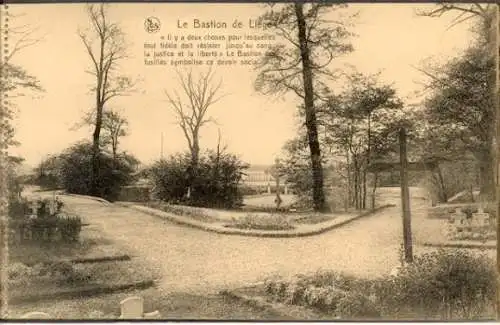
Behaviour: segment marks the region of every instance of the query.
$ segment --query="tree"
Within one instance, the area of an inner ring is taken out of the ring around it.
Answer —
[[[494,144],[496,120],[496,113],[491,89],[492,85],[491,71],[494,70],[494,61],[485,52],[486,48],[478,43],[466,50],[464,55],[453,59],[443,65],[429,66],[424,70],[430,79],[427,85],[429,94],[424,103],[427,116],[426,118],[432,129],[427,136],[441,139],[433,145],[435,151],[447,151],[446,155],[451,158],[463,156],[469,153],[473,154],[479,164],[480,180],[480,192],[482,197],[488,200],[493,200],[495,195],[494,158]]]
[[[494,144],[493,139],[496,135],[495,129],[499,106],[498,92],[499,76],[499,61],[500,49],[498,39],[500,25],[498,19],[500,7],[495,4],[439,4],[435,10],[419,12],[421,16],[440,17],[448,13],[458,13],[450,27],[474,18],[476,22],[473,29],[479,37],[474,46],[463,56],[462,68],[470,71],[478,83],[474,88],[476,92],[471,91],[468,95],[469,102],[477,98],[479,87],[483,88],[482,93],[486,96],[479,106],[486,110],[481,113],[475,112],[473,119],[480,114],[483,132],[482,136],[476,132],[473,136],[476,140],[479,135],[479,140],[484,141],[475,156],[481,161],[480,167],[481,173],[481,196],[487,200],[494,200],[496,195],[494,185],[496,165],[494,152],[498,149],[492,147]],[[435,75],[435,71],[422,71],[436,83],[440,79]],[[466,64],[472,59],[475,63],[475,68]],[[482,76],[478,81],[478,74]],[[484,67],[479,67],[480,63]],[[469,78],[468,82],[473,81]]]
[[[10,146],[18,144],[14,139],[15,130],[10,122],[14,117],[14,102],[15,98],[25,96],[27,91],[30,93],[44,91],[38,79],[30,74],[20,65],[14,63],[15,57],[19,52],[40,42],[41,38],[34,36],[36,29],[28,26],[22,26],[18,27],[14,26],[9,28],[10,40],[13,45],[6,55],[2,55],[0,70],[2,77],[0,80],[0,93],[3,97],[2,110],[2,126],[0,129],[0,136],[2,148],[5,149]]]
[[[116,158],[118,151],[118,146],[122,137],[129,135],[128,128],[128,121],[120,112],[110,109],[103,112],[102,121],[102,127],[101,132],[103,132],[100,137],[100,146],[101,150],[108,149],[112,152],[113,157]],[[95,111],[93,110],[86,113],[83,118],[82,121],[74,125],[70,130],[76,130],[85,125],[93,127],[95,126]]]
[[[188,195],[191,194],[196,171],[198,167],[200,148],[199,141],[201,128],[208,123],[214,121],[211,117],[207,116],[209,108],[219,101],[223,96],[219,95],[222,85],[222,79],[214,83],[215,73],[211,68],[205,73],[201,73],[196,77],[190,70],[185,76],[177,72],[182,95],[175,91],[171,95],[166,89],[165,91],[168,101],[177,118],[179,126],[182,130],[188,145],[191,157],[191,163],[188,167]]]
[[[325,197],[323,185],[323,170],[321,160],[321,152],[318,134],[316,111],[317,101],[323,100],[327,89],[324,79],[335,79],[335,74],[329,67],[330,63],[338,56],[352,51],[352,46],[345,40],[351,35],[346,28],[346,20],[341,17],[336,20],[328,20],[327,15],[345,7],[344,5],[321,3],[305,4],[298,2],[291,4],[280,5],[276,11],[274,6],[260,18],[269,30],[273,30],[284,42],[278,42],[267,51],[258,67],[260,71],[255,83],[256,89],[264,94],[282,94],[291,91],[303,101],[303,106],[314,186],[313,191],[314,210],[321,211],[325,209]]]
[[[7,264],[8,255],[7,244],[9,239],[9,235],[7,218],[3,218],[9,212],[5,210],[11,208],[13,203],[18,199],[22,189],[16,175],[14,166],[20,163],[21,158],[9,156],[6,151],[11,146],[19,144],[15,140],[15,130],[11,122],[15,118],[14,103],[15,98],[25,95],[24,91],[33,92],[41,92],[43,90],[38,79],[32,75],[21,66],[14,63],[15,55],[25,49],[38,43],[41,39],[33,36],[36,30],[28,26],[14,26],[10,25],[6,31],[9,33],[9,43],[14,45],[8,48],[2,46],[2,55],[0,55],[0,160],[0,195],[4,198],[8,198],[8,205],[4,204],[0,204],[0,233],[4,235],[0,240],[3,244],[0,244],[0,254],[3,266]],[[4,298],[7,296],[7,286],[6,281],[1,281],[0,287],[1,297],[0,312],[3,316],[6,311],[7,303]],[[2,34],[2,40],[6,38]]]
[[[134,82],[128,77],[118,74],[119,63],[127,57],[127,49],[123,32],[117,24],[109,21],[107,16],[106,5],[100,4],[99,6],[91,5],[87,6],[87,11],[91,24],[91,28],[85,32],[79,31],[79,35],[92,62],[91,67],[87,72],[95,77],[95,86],[91,89],[95,96],[95,114],[94,129],[92,139],[93,148],[92,152],[90,180],[90,195],[101,196],[102,194],[99,187],[99,165],[100,141],[101,131],[103,127],[103,118],[106,104],[113,98],[130,94],[134,87]]]
[[[42,188],[47,189],[54,189],[60,187],[60,179],[59,170],[60,164],[59,157],[55,155],[44,158],[38,165],[35,169],[34,182]]]
[[[118,151],[118,147],[120,138],[128,135],[128,129],[127,131],[128,122],[125,118],[121,116],[118,112],[110,110],[105,112],[103,118],[103,129],[106,133],[103,141],[106,145],[107,142],[111,147],[113,159],[116,160]]]
[[[354,206],[359,209],[365,209],[367,196],[367,178],[370,164],[388,157],[395,152],[397,143],[395,132],[404,120],[409,120],[408,112],[403,112],[403,104],[392,85],[379,83],[379,75],[365,75],[358,73],[354,73],[347,77],[346,87],[340,94],[330,97],[330,102],[321,113],[327,132],[326,144],[333,147],[333,152],[340,157],[344,157],[347,169],[346,176],[349,187],[349,196]],[[373,173],[372,188],[372,206],[374,206],[374,199],[378,181],[378,173],[375,169]]]
[[[296,138],[289,140],[283,147],[284,156],[281,160],[281,173],[286,176],[287,180],[291,188],[299,197],[300,201],[310,202],[312,197],[313,182],[310,156],[306,134],[298,134]]]

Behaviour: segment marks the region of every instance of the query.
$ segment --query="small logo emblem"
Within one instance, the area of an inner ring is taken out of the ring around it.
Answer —
[[[155,17],[147,17],[144,23],[145,30],[149,33],[154,33],[159,31],[160,29],[161,24],[159,19]]]

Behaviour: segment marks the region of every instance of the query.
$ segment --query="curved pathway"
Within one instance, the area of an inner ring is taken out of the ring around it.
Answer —
[[[320,269],[333,269],[350,273],[358,276],[371,277],[389,273],[394,266],[398,264],[398,250],[402,239],[402,227],[399,207],[390,208],[323,234],[311,237],[295,238],[261,238],[237,236],[227,236],[177,225],[153,216],[129,208],[78,197],[60,196],[68,207],[81,216],[88,222],[99,226],[107,237],[115,241],[125,249],[159,270],[163,277],[158,281],[160,288],[168,291],[207,292],[240,286],[260,281],[265,277],[277,272],[286,275],[316,271]],[[429,236],[429,226],[422,227],[424,219],[416,207],[414,217],[414,231],[417,245],[419,238]],[[414,250],[417,254],[430,249],[417,246]]]

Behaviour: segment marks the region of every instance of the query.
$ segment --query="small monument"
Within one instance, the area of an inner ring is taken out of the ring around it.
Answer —
[[[139,319],[143,317],[144,312],[143,307],[144,301],[142,297],[133,296],[125,299],[120,303],[121,307],[121,314],[120,318],[123,319]]]
[[[458,229],[456,230],[461,230],[466,227],[469,226],[467,220],[467,216],[462,212],[461,208],[456,208],[455,213],[451,215],[451,219],[450,220],[453,225]]]
[[[479,227],[486,227],[490,225],[490,216],[487,212],[486,214],[481,206],[478,210],[478,212],[472,214],[472,221],[474,226]]]

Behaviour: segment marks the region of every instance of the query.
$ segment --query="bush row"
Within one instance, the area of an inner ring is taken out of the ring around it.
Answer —
[[[241,183],[243,172],[248,166],[237,157],[229,153],[208,151],[200,155],[199,160],[194,168],[191,156],[187,153],[174,155],[168,158],[156,162],[145,172],[155,185],[153,193],[156,199],[174,204],[218,208],[233,208],[242,205],[242,195],[238,188]]]
[[[294,229],[294,226],[291,224],[286,216],[278,214],[265,215],[251,214],[246,214],[243,218],[239,219],[234,219],[232,223],[228,227],[236,228],[240,229],[265,230],[289,230]]]
[[[28,285],[34,281],[41,280],[54,281],[60,284],[73,284],[88,281],[92,275],[88,274],[84,274],[76,271],[72,263],[68,262],[57,262],[39,263],[33,266],[28,266],[22,263],[15,262],[7,266],[8,283],[12,285]]]
[[[216,219],[216,218],[209,215],[205,212],[202,209],[188,206],[184,206],[164,203],[165,202],[149,202],[148,205],[149,207],[159,209],[165,212],[174,214],[179,216],[183,216],[191,218],[195,220],[206,221],[210,221]]]
[[[12,231],[22,240],[28,239],[36,241],[54,241],[61,240],[65,242],[77,241],[82,228],[82,222],[80,217],[67,215],[62,212],[63,202],[56,200],[52,203],[48,200],[38,200],[36,215],[32,215],[31,206],[29,201],[25,199],[12,201],[9,205],[9,215],[10,219],[9,226]]]
[[[451,319],[455,320],[494,316],[496,274],[493,262],[489,258],[458,250],[450,251],[443,250],[417,257],[411,265],[404,267],[398,275],[371,280],[358,279],[333,272],[319,272],[311,276],[297,276],[291,279],[275,278],[266,280],[265,291],[274,300],[289,304],[302,305],[316,309],[327,314],[343,318],[388,318]]]

